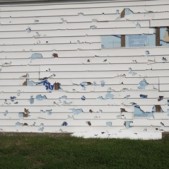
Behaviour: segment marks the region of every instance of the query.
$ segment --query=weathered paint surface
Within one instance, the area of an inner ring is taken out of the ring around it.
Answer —
[[[142,137],[137,133],[157,133],[160,137],[159,133],[165,131],[169,131],[169,46],[168,26],[169,16],[169,0],[143,1],[133,1],[124,2],[110,1],[103,2],[87,1],[83,2],[49,3],[10,5],[0,5],[0,132],[63,132],[84,133],[88,132],[90,137],[111,137],[116,136],[121,133],[128,137]],[[156,46],[155,27],[162,27],[160,34],[160,46]],[[125,47],[121,47],[122,41],[122,35],[126,35]],[[135,133],[134,136],[130,133]]]

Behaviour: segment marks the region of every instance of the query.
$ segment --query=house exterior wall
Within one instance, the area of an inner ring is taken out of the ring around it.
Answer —
[[[139,46],[145,41],[144,37],[138,44],[139,39],[138,35],[155,35],[157,27],[167,27],[169,24],[169,0],[154,0],[150,1],[106,1],[62,2],[22,4],[4,4],[0,6],[0,132],[78,132],[95,131],[102,133],[114,131],[133,132],[156,132],[169,131],[169,49],[167,45],[161,46],[155,46],[155,39],[150,41],[151,46]],[[126,47],[116,46],[116,41],[109,42],[113,36],[125,36],[131,38],[125,42]],[[129,11],[123,15],[124,9]]]

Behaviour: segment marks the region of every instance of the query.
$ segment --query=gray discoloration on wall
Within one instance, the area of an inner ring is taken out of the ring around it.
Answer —
[[[37,4],[11,5],[13,4],[0,5],[1,10],[0,15],[1,20],[0,35],[0,51],[1,55],[0,60],[0,131],[7,132],[68,132],[75,133],[92,132],[87,136],[94,137],[114,137],[123,134],[131,138],[139,137],[150,136],[148,132],[157,133],[169,130],[169,47],[168,24],[169,1],[164,0],[150,1],[86,1],[80,2],[81,1],[65,2],[58,2]],[[144,133],[140,136],[139,132]]]

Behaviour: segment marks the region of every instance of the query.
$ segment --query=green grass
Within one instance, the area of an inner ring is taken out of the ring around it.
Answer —
[[[169,139],[165,139],[157,141],[140,141],[108,139],[90,139],[74,138],[67,136],[41,135],[0,135],[0,169],[169,169]]]

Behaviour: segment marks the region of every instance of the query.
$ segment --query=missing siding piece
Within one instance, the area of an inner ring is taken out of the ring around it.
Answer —
[[[27,86],[27,80],[25,80],[22,85],[25,86]]]
[[[167,59],[164,57],[162,57],[162,61],[167,62]]]
[[[108,35],[110,36],[101,36],[101,46],[104,50],[105,49],[120,48],[122,45],[122,41],[121,40],[122,38],[121,37],[123,36],[119,35],[110,35],[112,36]],[[123,44],[125,42],[124,40]]]
[[[93,110],[91,109],[88,110],[90,111],[88,112],[93,113]]]
[[[30,113],[28,109],[24,108],[23,118],[24,117],[28,117]]]
[[[160,46],[160,27],[155,28],[156,30],[156,46]]]
[[[162,101],[164,98],[164,96],[159,96],[158,99],[158,101]]]
[[[169,27],[162,27],[164,28],[160,28],[160,46],[169,46]]]
[[[58,54],[57,53],[53,53],[52,55],[54,58],[58,58]]]
[[[128,112],[124,109],[126,108],[120,108],[120,112],[123,113],[124,112]]]
[[[85,98],[87,97],[83,96],[82,95],[81,100],[85,101],[87,99]]]
[[[145,99],[149,98],[148,97],[148,95],[140,94],[140,98]]]
[[[153,112],[164,112],[161,106],[162,105],[154,105],[152,111]]]
[[[161,126],[164,126],[165,128],[165,124],[162,122],[160,122]]]
[[[11,96],[10,98],[11,102],[14,102],[16,100],[16,96]]]
[[[85,122],[90,126],[92,125],[90,121]]]
[[[124,125],[127,129],[133,127],[130,125],[134,122],[132,121],[126,121],[125,120]]]
[[[121,35],[121,47],[125,47],[126,45],[126,36],[125,35]]]
[[[87,88],[85,87],[93,84],[90,82],[81,82],[80,85],[83,89],[84,90]]]
[[[125,16],[125,9],[123,9],[120,15],[120,18],[124,18]]]
[[[65,120],[62,124],[62,126],[68,126],[68,124]]]
[[[60,83],[56,83],[55,81],[54,86],[54,90],[60,90],[61,88],[61,84]]]
[[[124,46],[129,47],[140,47],[151,46],[149,47],[155,46],[155,34],[134,34],[136,35],[132,34],[134,35],[126,35],[126,45]]]
[[[121,13],[120,16],[122,18],[123,18],[127,15],[135,14],[134,13],[131,9],[127,8],[124,8]]]
[[[26,30],[27,33],[30,33],[32,31],[30,27],[29,26]]]

